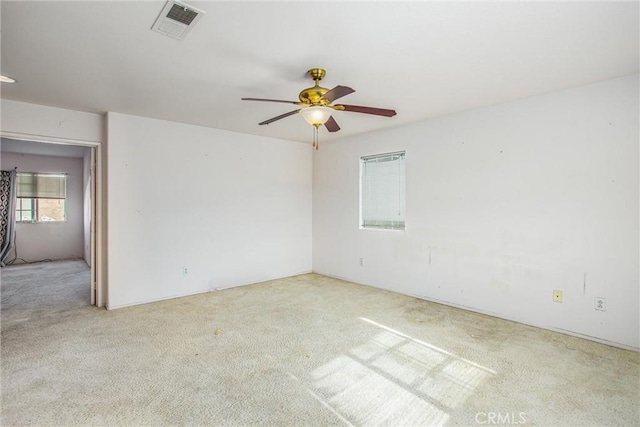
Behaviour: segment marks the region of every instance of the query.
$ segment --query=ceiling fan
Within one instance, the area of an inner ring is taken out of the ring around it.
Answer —
[[[313,68],[308,71],[309,76],[314,80],[315,84],[314,86],[302,90],[298,95],[300,101],[292,101],[272,99],[252,98],[242,98],[242,100],[286,103],[302,106],[302,108],[291,111],[272,118],[259,123],[259,125],[267,125],[279,120],[299,113],[308,123],[314,127],[314,137],[313,146],[318,149],[317,137],[318,127],[324,125],[329,132],[336,132],[341,129],[332,115],[336,111],[344,111],[368,114],[387,117],[391,117],[397,115],[394,110],[361,106],[341,104],[330,105],[336,100],[356,91],[350,87],[338,85],[332,89],[322,88],[318,83],[326,76],[326,70],[321,68]]]

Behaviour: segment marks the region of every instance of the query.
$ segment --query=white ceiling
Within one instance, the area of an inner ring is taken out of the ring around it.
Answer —
[[[327,140],[604,80],[639,72],[639,2],[364,2],[306,1],[290,2],[230,2],[186,1],[207,12],[182,42],[149,30],[165,3],[161,1],[45,1],[1,1],[1,71],[18,79],[18,84],[2,85],[2,98],[93,112],[113,111],[278,138],[311,142],[312,130],[300,117],[293,116],[263,127],[257,123],[297,108],[293,105],[242,101],[241,96],[297,100],[298,91],[313,84],[304,74],[310,68],[319,66],[328,69],[322,86],[348,85],[357,92],[339,100],[343,103],[397,109],[393,119],[338,111],[334,116],[343,130],[332,135],[323,130],[321,139]]]

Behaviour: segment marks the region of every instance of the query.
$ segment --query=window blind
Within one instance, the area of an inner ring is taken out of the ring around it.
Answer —
[[[66,199],[66,174],[56,173],[36,173],[20,172],[17,175],[16,188],[17,198],[34,198],[57,199]]]
[[[361,226],[365,228],[405,229],[405,152],[398,152],[373,156],[366,156],[361,158]]]

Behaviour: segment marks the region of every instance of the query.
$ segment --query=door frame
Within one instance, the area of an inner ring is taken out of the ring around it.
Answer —
[[[70,139],[4,131],[0,130],[0,137],[17,140],[51,144],[80,146],[92,148],[91,153],[91,185],[92,189],[91,196],[91,236],[90,240],[91,278],[91,303],[99,307],[107,306],[107,285],[104,280],[105,264],[103,246],[103,195],[102,146],[100,142]]]

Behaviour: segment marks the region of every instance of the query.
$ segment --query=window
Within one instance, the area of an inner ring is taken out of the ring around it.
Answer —
[[[34,222],[37,216],[35,206],[35,199],[27,198],[17,198],[16,215],[16,220],[19,222]]]
[[[66,174],[60,173],[33,173],[19,172],[17,175],[17,181],[16,190],[17,194],[16,213],[16,219],[20,222],[41,222],[62,221],[66,221]]]
[[[361,157],[360,213],[360,224],[361,228],[405,230],[405,152],[400,152]]]

